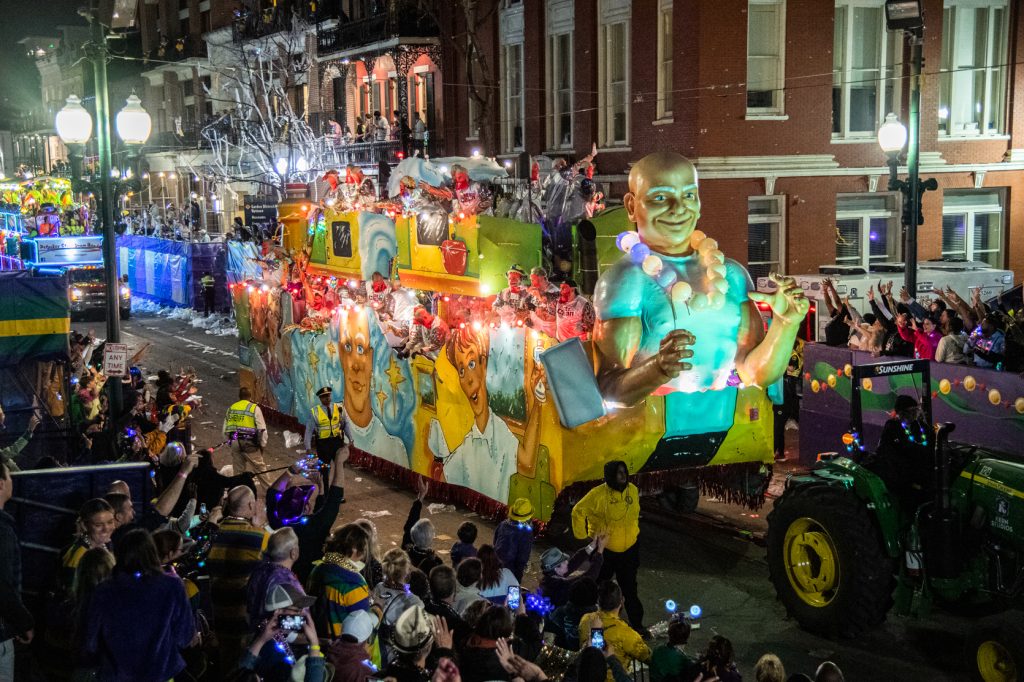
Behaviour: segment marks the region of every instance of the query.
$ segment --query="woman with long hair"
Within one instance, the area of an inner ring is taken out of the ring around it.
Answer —
[[[112,577],[98,586],[95,590],[85,619],[83,651],[96,661],[99,679],[129,679],[141,682],[163,682],[174,677],[186,667],[181,653],[195,638],[196,630],[192,613],[181,579],[164,574],[155,544],[146,530],[136,529],[125,534],[115,548],[116,563]]]
[[[113,510],[104,498],[94,498],[84,503],[76,520],[76,536],[74,542],[62,555],[61,585],[66,593],[70,592],[73,586],[77,567],[88,550],[99,547],[109,549],[115,525]]]
[[[70,623],[69,641],[71,649],[76,655],[72,656],[75,666],[71,679],[75,682],[94,679],[96,668],[93,660],[76,654],[82,650],[81,644],[86,636],[85,626],[85,618],[94,593],[98,586],[110,578],[114,565],[114,556],[103,547],[96,547],[86,551],[81,558],[76,571],[69,599],[65,602],[67,619]]]
[[[358,518],[353,523],[363,528],[366,532],[369,538],[369,543],[367,547],[367,555],[364,563],[365,565],[362,572],[366,580],[368,585],[376,585],[384,579],[384,571],[381,562],[377,557],[380,556],[378,541],[378,533],[375,525],[369,518]]]
[[[508,587],[515,586],[519,584],[513,573],[503,565],[492,545],[485,544],[480,547],[478,555],[482,568],[479,589],[481,596],[496,604],[503,605],[507,595]]]

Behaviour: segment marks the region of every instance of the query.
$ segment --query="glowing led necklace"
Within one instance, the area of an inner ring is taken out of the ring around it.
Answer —
[[[674,269],[666,268],[662,258],[651,251],[650,247],[640,241],[639,235],[632,231],[620,233],[616,240],[617,246],[624,252],[669,295],[674,306],[686,305],[689,310],[719,309],[724,305],[729,288],[724,254],[718,247],[717,241],[708,237],[702,230],[695,230],[690,239],[690,246],[698,257],[705,269],[704,288],[706,292],[695,292],[689,282],[678,281],[678,276]]]
[[[928,446],[927,429],[918,422],[914,422],[918,430],[917,436],[911,433],[910,427],[907,422],[901,420],[901,426],[910,443],[919,443],[923,446]]]

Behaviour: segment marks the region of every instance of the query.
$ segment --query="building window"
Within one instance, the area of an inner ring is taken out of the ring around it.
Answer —
[[[899,113],[897,97],[902,57],[902,33],[886,31],[884,3],[880,0],[836,0],[833,58],[833,136],[839,138],[874,138],[887,112]]]
[[[837,200],[836,227],[836,263],[869,268],[873,262],[899,261],[901,250],[901,234],[896,196],[891,194],[857,194],[853,195],[838,195]]]
[[[940,80],[939,133],[954,136],[977,136],[1005,133],[1006,124],[1006,102],[1008,83],[1008,10],[1005,0],[982,0],[978,2],[951,2],[947,0],[944,12],[942,56]]]
[[[768,196],[748,198],[748,271],[756,284],[758,277],[767,277],[770,272],[784,273],[785,265],[784,254],[785,196]]]
[[[599,127],[600,143],[605,146],[628,145],[629,111],[629,21],[620,21],[615,23],[604,24],[600,26],[599,97]]]
[[[783,113],[785,22],[785,0],[749,0],[748,10],[747,57],[747,114],[752,115],[777,115]]]
[[[673,87],[673,45],[672,23],[673,5],[672,0],[661,0],[658,16],[658,43],[657,48],[658,70],[657,91],[658,95],[657,106],[657,118],[662,119],[672,117]]]
[[[573,100],[572,88],[573,84],[573,70],[572,50],[573,38],[571,33],[561,33],[549,36],[548,75],[548,92],[550,116],[548,133],[549,149],[572,148]]]
[[[986,190],[982,191],[945,191],[944,196],[942,231],[942,258],[951,260],[981,261],[995,268],[1002,268],[1004,264],[1003,235],[1004,218],[1002,192]]]
[[[502,46],[502,71],[504,75],[502,82],[502,147],[505,152],[521,151],[524,147],[523,136],[524,127],[523,84],[523,43],[517,43]]]

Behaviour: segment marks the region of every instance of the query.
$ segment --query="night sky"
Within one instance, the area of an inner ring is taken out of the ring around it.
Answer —
[[[86,4],[88,0],[0,0],[0,128],[5,128],[10,110],[22,109],[39,102],[40,96],[38,74],[33,59],[26,55],[24,47],[16,42],[29,34],[56,35],[55,26],[59,24],[84,24],[84,20],[76,14],[77,8]]]

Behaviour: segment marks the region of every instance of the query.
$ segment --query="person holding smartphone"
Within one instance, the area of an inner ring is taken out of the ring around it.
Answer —
[[[624,604],[623,592],[614,581],[605,581],[600,586],[598,601],[598,611],[586,614],[581,620],[579,630],[581,647],[593,646],[592,634],[595,629],[601,630],[601,637],[607,646],[614,646],[617,658],[624,668],[630,670],[634,660],[645,662],[650,661],[652,653],[640,633],[620,617]]]

